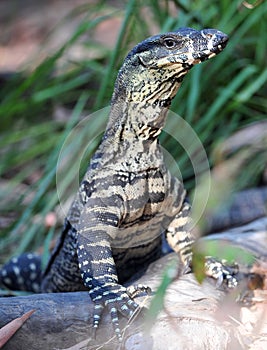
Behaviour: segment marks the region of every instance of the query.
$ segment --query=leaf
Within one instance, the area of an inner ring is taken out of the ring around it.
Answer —
[[[13,320],[6,325],[0,329],[0,348],[2,348],[7,341],[10,340],[13,335],[17,332],[19,328],[23,327],[22,326],[36,310],[33,309],[24,314],[20,317]]]
[[[166,268],[163,274],[162,280],[154,296],[151,301],[151,303],[149,309],[146,314],[145,318],[145,322],[146,331],[149,332],[156,318],[164,306],[164,297],[166,293],[167,288],[178,274],[178,265],[176,260],[174,260],[170,262],[170,263]]]
[[[202,249],[199,249],[199,245],[195,245],[193,248],[193,252],[192,265],[193,271],[197,281],[201,284],[204,280],[206,276],[205,269],[205,253],[200,250]]]

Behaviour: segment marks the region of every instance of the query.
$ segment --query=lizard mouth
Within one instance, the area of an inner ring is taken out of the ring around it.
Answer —
[[[226,46],[228,41],[228,37],[226,36],[225,36],[221,38],[220,42],[213,44],[215,43],[211,43],[206,50],[204,50],[198,53],[193,54],[193,56],[196,61],[200,60],[202,62],[208,60],[213,57],[214,57],[224,50],[224,49]]]
[[[219,33],[216,38],[215,41],[215,42],[211,39],[208,44],[208,48],[211,52],[211,56],[213,54],[219,54],[226,46],[228,42],[229,38],[227,35],[221,32],[217,32]]]
[[[219,53],[225,48],[228,42],[228,38],[229,39],[227,36],[224,36],[221,41],[221,42],[214,46],[214,47],[210,50],[214,52],[211,52],[217,54]]]

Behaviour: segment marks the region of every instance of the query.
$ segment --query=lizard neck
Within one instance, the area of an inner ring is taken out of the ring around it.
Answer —
[[[129,63],[127,59],[119,72],[115,85],[114,92],[112,98],[109,119],[106,130],[96,156],[100,160],[101,166],[108,166],[120,163],[120,169],[126,167],[128,171],[138,169],[144,169],[152,167],[160,167],[163,163],[163,158],[162,153],[158,144],[158,138],[164,126],[168,111],[172,100],[179,88],[184,75],[188,72],[181,66],[181,74],[177,74],[177,71],[170,68],[169,73],[164,67],[164,74],[159,68],[155,69],[149,69],[138,62],[138,64]],[[125,166],[121,164],[124,162]]]
[[[172,99],[176,94],[180,86],[183,77],[185,73],[177,78],[177,72],[170,69],[168,74],[164,70],[164,82],[162,78],[163,74],[160,69],[148,69],[139,64],[138,68],[131,66],[131,70],[126,63],[127,72],[126,76],[124,64],[118,75],[111,103],[111,109],[106,131],[113,134],[112,138],[116,144],[125,140],[139,140],[143,142],[146,140],[153,140],[158,137],[165,123],[168,110],[171,104]]]

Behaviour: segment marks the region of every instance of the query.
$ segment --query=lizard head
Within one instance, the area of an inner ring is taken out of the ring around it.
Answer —
[[[170,105],[170,102],[175,95],[183,78],[192,67],[220,53],[226,46],[228,39],[227,35],[215,29],[209,29],[197,30],[190,28],[182,28],[175,31],[150,37],[137,45],[132,49],[126,58],[118,75],[114,93],[114,99],[119,99],[140,102],[141,101],[147,102],[164,101],[160,104],[166,107]]]
[[[133,49],[129,55],[129,59],[135,57],[145,68],[171,68],[182,67],[186,69],[190,68],[194,65],[206,60],[220,53],[225,47],[228,40],[228,36],[220,31],[213,29],[204,29],[199,31],[191,28],[181,28],[176,31],[150,37],[139,44]]]
[[[164,125],[167,110],[170,106],[172,100],[176,94],[184,77],[193,66],[211,58],[221,52],[226,46],[228,39],[227,35],[215,29],[209,29],[197,30],[190,28],[182,28],[175,31],[150,37],[135,46],[126,57],[117,78],[112,99],[112,115],[109,127],[113,127],[114,124],[125,123],[125,119],[129,120],[131,117],[135,120],[130,122],[142,125],[148,124],[159,129]]]

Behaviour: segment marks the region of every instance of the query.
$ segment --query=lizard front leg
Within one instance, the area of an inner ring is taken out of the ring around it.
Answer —
[[[115,211],[113,212],[102,206],[93,206],[88,203],[81,214],[80,221],[78,226],[77,247],[77,251],[79,266],[84,284],[89,290],[89,295],[95,304],[93,324],[95,330],[98,328],[103,308],[107,307],[110,313],[114,330],[119,340],[122,338],[118,320],[118,312],[129,319],[139,307],[132,298],[132,291],[119,284],[117,274],[116,267],[112,255],[112,251],[110,243],[111,239],[115,237],[119,222],[119,214]]]
[[[190,213],[190,205],[186,202],[184,202],[182,207],[178,214],[175,215],[175,216],[169,225],[166,231],[166,238],[168,243],[173,250],[178,253],[184,266],[183,273],[187,273],[191,270],[192,260],[192,244],[194,243],[194,239],[189,229],[189,227],[191,220],[189,213]]]
[[[192,245],[195,240],[190,230],[190,224],[191,220],[190,215],[190,205],[185,201],[183,205],[179,212],[174,218],[170,224],[166,232],[166,237],[169,244],[172,249],[179,254],[182,262],[184,266],[184,273],[188,273],[191,269],[192,261]],[[236,264],[232,265],[228,264],[225,260],[221,261],[208,255],[205,259],[205,271],[206,275],[212,277],[217,280],[217,287],[218,287],[225,282],[228,287],[231,288],[235,287],[237,284],[237,280],[235,276],[238,272],[238,268]]]

